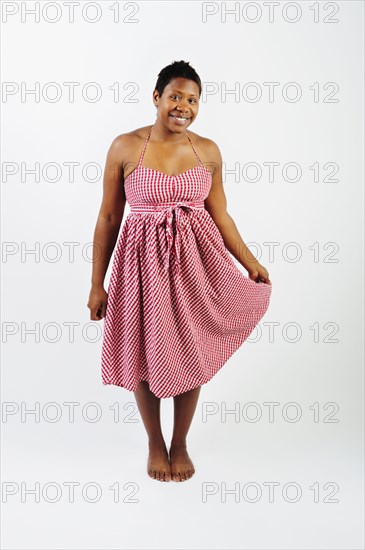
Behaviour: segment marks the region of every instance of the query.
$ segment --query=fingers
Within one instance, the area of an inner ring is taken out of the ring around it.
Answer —
[[[105,317],[106,309],[106,308],[102,303],[100,306],[96,306],[92,308],[90,308],[90,320],[97,321],[99,321]]]
[[[256,280],[256,282],[261,283],[261,282],[267,284],[271,285],[272,284],[268,276],[266,277],[262,275],[259,275]]]

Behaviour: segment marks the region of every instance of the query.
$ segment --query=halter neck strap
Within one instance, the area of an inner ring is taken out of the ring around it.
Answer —
[[[150,138],[152,130],[154,126],[155,125],[152,125],[147,136],[139,159],[138,166],[141,166],[147,145],[148,142]],[[203,166],[203,164],[192,142],[190,137],[187,132],[188,131],[185,131],[185,135],[186,135],[190,143],[198,161],[201,166]]]

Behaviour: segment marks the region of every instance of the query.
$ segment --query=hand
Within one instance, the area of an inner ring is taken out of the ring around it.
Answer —
[[[247,270],[249,274],[249,278],[253,280],[258,283],[264,282],[264,283],[268,284],[272,284],[269,278],[269,275],[267,271],[264,266],[263,266],[258,262],[254,264],[253,265],[253,266],[248,269]]]
[[[107,293],[103,287],[92,287],[90,292],[89,299],[87,306],[90,310],[90,319],[98,321],[105,317],[108,297]]]

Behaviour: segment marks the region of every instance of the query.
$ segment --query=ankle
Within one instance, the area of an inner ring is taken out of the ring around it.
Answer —
[[[171,440],[171,442],[170,447],[177,448],[177,447],[181,447],[186,448],[187,446],[186,440],[185,439],[183,440]]]
[[[153,448],[166,448],[166,444],[163,438],[159,437],[148,438],[148,445],[150,449]]]

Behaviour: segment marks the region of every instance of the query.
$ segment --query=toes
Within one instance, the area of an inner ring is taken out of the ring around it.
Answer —
[[[170,472],[168,471],[160,471],[159,474],[159,480],[165,482],[170,481],[171,479]]]
[[[148,471],[148,475],[152,478],[159,481],[163,482],[167,481],[171,481],[171,474],[169,471],[149,470]]]
[[[185,472],[173,472],[172,475],[172,479],[175,481],[180,482],[185,481],[191,478],[195,472],[195,470],[190,470],[190,469]]]
[[[156,480],[161,481],[171,481],[172,477],[171,471],[170,469],[164,470],[158,470],[151,468],[147,468],[147,472],[149,476],[150,477]]]

